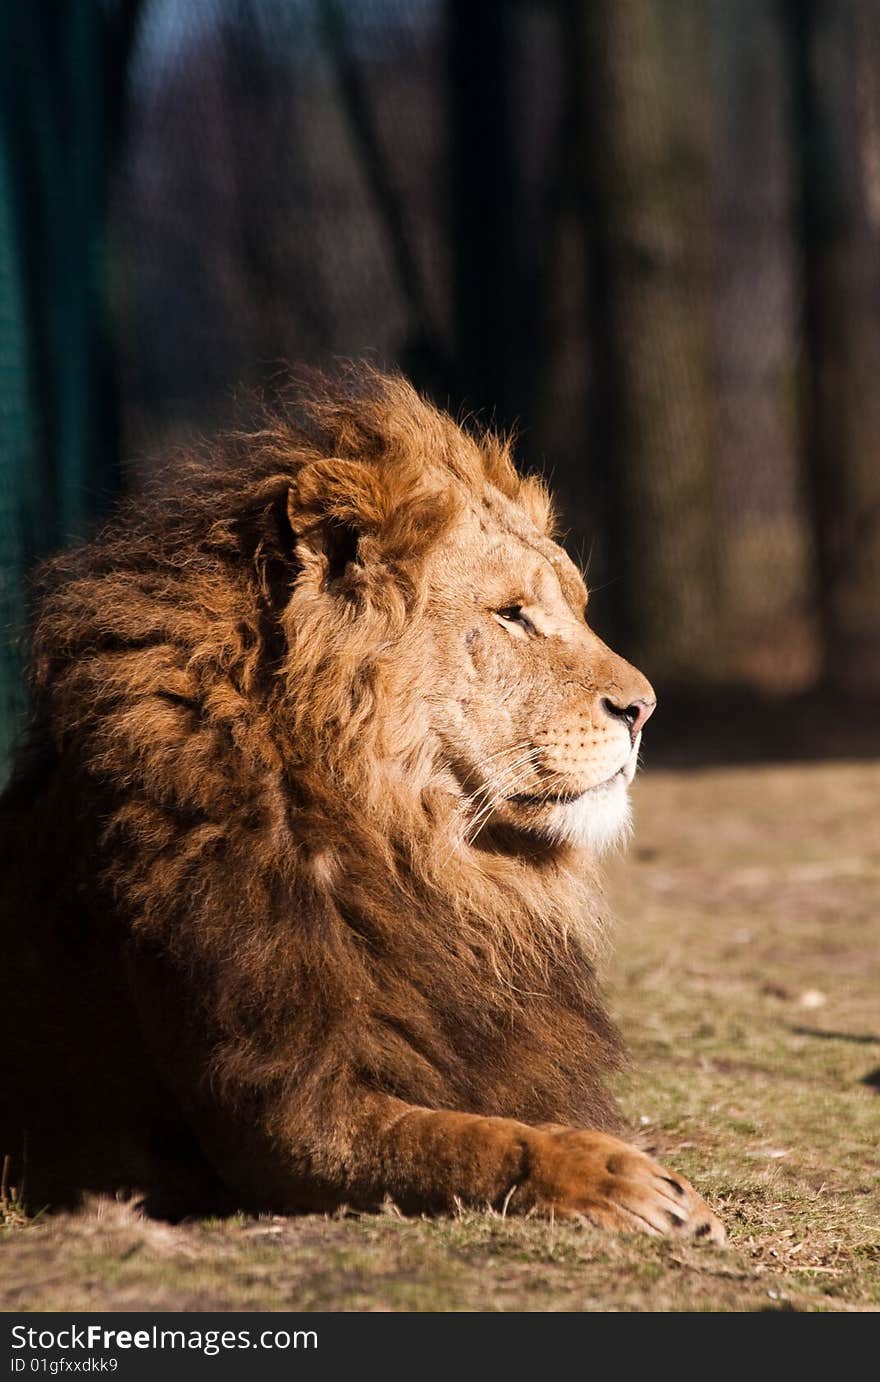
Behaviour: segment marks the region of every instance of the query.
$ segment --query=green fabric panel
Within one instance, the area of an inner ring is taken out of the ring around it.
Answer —
[[[37,441],[27,346],[26,308],[23,300],[21,267],[12,211],[11,177],[6,147],[0,142],[0,783],[6,778],[12,740],[25,709],[18,642],[24,623],[24,595],[22,582],[29,558],[26,528],[28,514],[37,508],[36,495],[27,492],[33,487]]]
[[[108,341],[106,219],[107,183],[114,110],[111,89],[119,78],[108,70],[109,49],[104,9],[98,0],[32,0],[27,4],[0,0],[0,617],[4,639],[0,663],[0,781],[5,774],[22,710],[20,638],[25,620],[27,574],[35,561],[82,535],[107,506],[118,484],[114,393]]]

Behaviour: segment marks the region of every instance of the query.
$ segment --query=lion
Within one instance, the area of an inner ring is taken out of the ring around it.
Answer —
[[[35,726],[0,806],[0,860],[5,918],[0,1147],[31,1205],[66,1206],[88,1191],[132,1195],[160,1216],[238,1210],[292,1213],[396,1205],[404,1213],[445,1213],[461,1205],[582,1219],[607,1228],[722,1240],[722,1225],[688,1182],[624,1141],[607,1081],[621,1061],[621,1039],[603,1004],[597,975],[602,909],[596,859],[626,831],[642,730],[656,703],[650,683],[590,631],[584,579],[552,536],[551,500],[539,478],[519,476],[503,438],[464,430],[398,376],[354,368],[320,384],[253,434],[237,434],[133,496],[94,541],[53,560],[41,574],[31,654]]]

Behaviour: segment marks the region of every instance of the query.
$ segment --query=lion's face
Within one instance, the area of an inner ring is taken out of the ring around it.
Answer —
[[[433,552],[427,573],[431,589],[426,615],[432,646],[429,722],[459,786],[471,838],[488,822],[502,823],[550,841],[583,844],[594,850],[606,849],[626,828],[629,817],[628,788],[635,773],[642,727],[656,705],[653,689],[644,676],[603,644],[586,623],[587,592],[582,578],[562,549],[539,531],[521,508],[490,489],[480,509],[471,506]]]
[[[490,434],[470,436],[399,382],[384,380],[374,433],[343,435],[348,454],[317,460],[301,469],[289,499],[290,524],[296,536],[299,571],[287,615],[298,749],[310,738],[322,777],[332,756],[334,780],[344,778],[352,799],[365,792],[375,802],[416,798],[437,786],[453,796],[460,812],[462,838],[473,841],[487,825],[550,842],[606,849],[629,823],[628,787],[634,776],[642,727],[656,705],[647,679],[603,644],[586,623],[587,590],[577,569],[550,536],[550,502],[541,482],[517,474],[506,446]]]

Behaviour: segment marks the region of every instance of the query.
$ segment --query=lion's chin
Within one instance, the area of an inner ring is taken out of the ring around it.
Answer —
[[[602,854],[624,841],[631,829],[631,807],[628,792],[628,779],[622,770],[609,781],[584,793],[579,797],[567,802],[554,804],[537,828],[544,837],[554,844],[568,844],[584,848],[594,854]]]

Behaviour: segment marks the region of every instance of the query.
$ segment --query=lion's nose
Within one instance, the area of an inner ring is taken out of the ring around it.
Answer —
[[[619,705],[606,696],[602,700],[602,707],[609,716],[615,719],[621,720],[627,725],[632,739],[639,733],[653,712],[656,707],[656,699],[651,700],[642,698],[637,699],[626,705]]]

